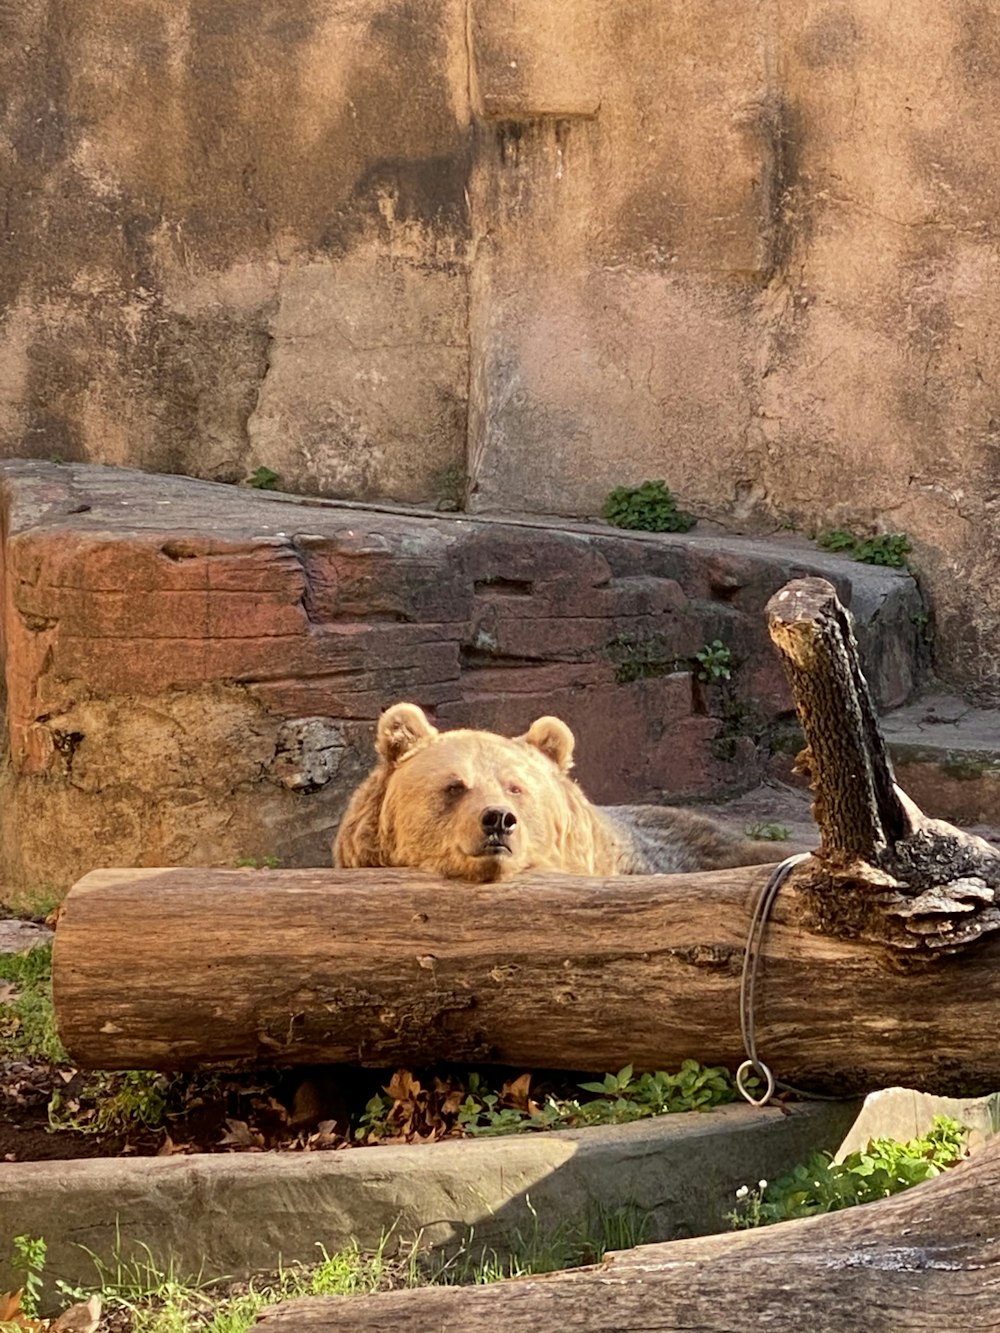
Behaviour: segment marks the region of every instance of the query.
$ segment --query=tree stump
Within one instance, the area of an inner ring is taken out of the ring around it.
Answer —
[[[808,745],[804,761],[809,768],[821,843],[817,858],[795,878],[811,909],[810,927],[844,939],[857,938],[885,946],[894,965],[911,965],[959,950],[1000,927],[1000,853],[986,841],[926,815],[898,788],[861,666],[849,616],[826,579],[808,578],[786,584],[767,604],[770,634],[783,659]]]

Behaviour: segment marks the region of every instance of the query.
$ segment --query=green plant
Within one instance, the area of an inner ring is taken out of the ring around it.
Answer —
[[[24,954],[0,955],[0,1058],[36,1057],[59,1063],[66,1062],[66,1055],[57,1033],[51,995],[51,944],[37,945]]]
[[[82,1301],[92,1294],[98,1294],[106,1311],[128,1311],[132,1333],[184,1333],[195,1327],[195,1318],[211,1308],[205,1296],[208,1286],[201,1276],[183,1276],[178,1272],[172,1258],[163,1269],[154,1260],[151,1250],[143,1243],[129,1247],[132,1252],[127,1258],[123,1256],[120,1232],[116,1223],[116,1240],[110,1264],[85,1246],[81,1247],[94,1264],[97,1281],[94,1287],[72,1285],[60,1280],[56,1283],[57,1290],[72,1301]],[[251,1324],[252,1320],[240,1327],[240,1333]],[[199,1316],[197,1326],[204,1327]]]
[[[777,842],[788,841],[792,832],[788,827],[775,823],[756,823],[748,826],[745,830],[746,836],[753,840]]]
[[[700,681],[710,684],[716,684],[723,680],[730,680],[734,663],[731,652],[720,639],[716,639],[694,654],[695,661],[698,663],[697,676]]]
[[[12,916],[39,922],[43,922],[60,903],[65,893],[48,884],[26,888],[8,888],[4,890],[2,904]]]
[[[624,684],[694,669],[699,680],[714,684],[731,678],[735,665],[730,649],[717,639],[706,645],[691,658],[671,655],[666,637],[662,633],[654,632],[646,635],[620,634],[608,641],[605,652],[615,666],[615,683]]]
[[[874,565],[898,568],[906,566],[906,557],[912,550],[912,545],[904,533],[877,535],[860,541],[854,553],[854,560]]]
[[[78,1098],[67,1098],[56,1088],[49,1103],[48,1114],[50,1127],[55,1130],[70,1129],[82,1133],[109,1134],[127,1134],[140,1129],[157,1129],[162,1126],[167,1112],[170,1081],[166,1075],[153,1071],[125,1071],[94,1074]]]
[[[237,858],[235,864],[237,868],[267,869],[272,870],[280,867],[281,862],[279,857],[270,854],[259,857],[245,857]]]
[[[866,538],[859,538],[844,529],[832,529],[819,534],[816,541],[821,547],[836,552],[847,552],[855,561],[881,566],[897,568],[905,567],[906,557],[913,549],[907,536],[902,533],[877,534]]]
[[[618,684],[626,684],[637,680],[659,677],[689,668],[689,661],[670,654],[665,636],[656,632],[643,636],[620,634],[611,639],[606,646],[607,655],[615,665],[615,679]]]
[[[87,1090],[95,1098],[97,1109],[93,1124],[95,1131],[103,1133],[126,1133],[137,1128],[158,1129],[163,1123],[167,1108],[167,1091],[170,1080],[166,1075],[153,1071],[127,1071],[103,1075],[100,1084]]]
[[[727,1216],[735,1228],[746,1228],[825,1213],[886,1197],[932,1178],[956,1164],[965,1154],[966,1128],[946,1116],[936,1116],[928,1134],[902,1143],[885,1137],[870,1140],[863,1151],[853,1153],[837,1164],[829,1154],[816,1153],[772,1185],[763,1180],[754,1191],[745,1186],[737,1193],[737,1208]]]
[[[435,493],[439,496],[438,508],[460,511],[465,508],[465,492],[467,481],[467,474],[463,467],[456,465],[450,465],[441,468],[434,473],[431,484]]]
[[[696,523],[695,517],[677,508],[676,499],[662,480],[645,482],[637,487],[617,487],[608,495],[601,514],[609,524],[620,528],[658,532],[686,532]]]
[[[736,1099],[737,1093],[730,1072],[720,1067],[704,1067],[693,1060],[685,1060],[676,1074],[660,1071],[635,1074],[631,1065],[598,1081],[580,1083],[580,1090],[592,1094],[586,1098],[547,1095],[537,1100],[530,1092],[530,1076],[524,1075],[496,1091],[484,1077],[473,1070],[465,1079],[464,1087],[442,1084],[430,1116],[441,1131],[476,1136],[485,1136],[624,1123],[660,1114],[707,1109]],[[397,1085],[398,1074],[386,1091],[371,1097],[354,1130],[355,1139],[371,1142],[393,1137],[408,1117],[397,1113],[401,1102],[392,1094],[415,1089],[417,1098],[433,1100],[432,1083],[425,1086],[407,1076]]]
[[[247,478],[245,484],[253,489],[272,490],[278,488],[282,480],[280,474],[265,466],[258,466]]]
[[[30,1319],[37,1318],[43,1287],[43,1276],[46,1259],[47,1245],[43,1237],[34,1237],[25,1234],[13,1237],[13,1253],[11,1259],[11,1265],[22,1278],[22,1288],[20,1304],[24,1315]]]
[[[818,545],[825,549],[835,552],[841,552],[845,551],[853,553],[857,543],[856,537],[847,530],[838,528],[824,531],[819,534],[816,539]]]
[[[686,1059],[674,1075],[664,1071],[646,1072],[636,1076],[630,1064],[614,1075],[608,1074],[599,1082],[580,1083],[580,1089],[598,1094],[596,1101],[584,1104],[583,1111],[590,1123],[613,1123],[655,1115],[694,1110],[704,1110],[733,1100],[735,1096],[734,1084],[728,1071],[720,1067],[703,1067],[696,1060]]]
[[[87,1249],[96,1271],[98,1292],[106,1309],[128,1311],[132,1333],[247,1333],[264,1307],[278,1301],[300,1297],[349,1294],[376,1290],[381,1287],[418,1285],[422,1281],[418,1261],[418,1239],[395,1260],[386,1253],[392,1231],[383,1233],[373,1253],[363,1253],[355,1243],[331,1255],[320,1242],[316,1246],[323,1258],[316,1265],[278,1265],[273,1275],[252,1279],[233,1294],[227,1291],[227,1278],[210,1284],[200,1275],[182,1275],[171,1260],[162,1268],[144,1243],[134,1248],[128,1257],[123,1256],[119,1232],[110,1264]],[[75,1301],[83,1300],[92,1289],[57,1282],[61,1294]]]
[[[162,1268],[146,1244],[128,1246],[124,1255],[119,1232],[110,1263],[86,1249],[95,1267],[96,1287],[82,1287],[58,1281],[55,1286],[64,1298],[77,1302],[98,1294],[115,1327],[114,1311],[124,1311],[133,1333],[248,1333],[264,1307],[282,1300],[415,1287],[430,1284],[480,1283],[599,1261],[607,1250],[632,1247],[647,1240],[649,1217],[634,1205],[596,1209],[585,1216],[567,1218],[552,1228],[544,1224],[528,1198],[529,1223],[507,1232],[502,1250],[477,1246],[471,1229],[449,1259],[422,1255],[419,1236],[391,1251],[392,1229],[383,1233],[373,1251],[365,1252],[355,1243],[331,1254],[322,1243],[316,1243],[321,1259],[312,1265],[283,1265],[279,1260],[273,1273],[233,1285],[227,1278],[210,1284],[200,1275],[184,1276],[171,1261]]]

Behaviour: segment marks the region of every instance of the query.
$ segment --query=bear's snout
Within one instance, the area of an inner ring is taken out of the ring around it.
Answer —
[[[495,806],[485,808],[480,815],[480,824],[483,835],[483,843],[478,855],[482,857],[507,859],[513,856],[512,836],[518,822],[516,814],[509,807]]]
[[[513,811],[504,807],[491,807],[484,810],[481,816],[481,825],[484,832],[490,839],[504,839],[517,824],[517,818]]]

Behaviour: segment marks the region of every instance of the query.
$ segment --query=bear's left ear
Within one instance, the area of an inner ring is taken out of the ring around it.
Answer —
[[[572,730],[561,720],[551,715],[536,719],[522,739],[539,750],[555,764],[561,772],[568,772],[573,763],[573,753],[575,742]]]
[[[418,706],[408,703],[399,703],[386,710],[379,720],[376,733],[376,750],[379,755],[390,767],[395,765],[420,742],[437,735],[437,730]]]

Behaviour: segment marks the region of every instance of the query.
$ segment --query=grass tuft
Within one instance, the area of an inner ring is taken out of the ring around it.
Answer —
[[[182,1276],[173,1263],[160,1268],[148,1246],[136,1246],[129,1257],[123,1257],[120,1234],[110,1264],[87,1250],[96,1268],[96,1288],[55,1284],[67,1303],[83,1301],[97,1293],[106,1311],[128,1311],[134,1333],[248,1333],[266,1306],[298,1298],[355,1294],[436,1284],[470,1285],[553,1271],[600,1260],[609,1249],[629,1248],[647,1239],[648,1217],[634,1206],[616,1209],[601,1208],[584,1219],[566,1220],[553,1228],[545,1226],[528,1198],[529,1224],[510,1233],[500,1248],[477,1246],[472,1231],[450,1259],[421,1252],[419,1236],[408,1244],[395,1244],[391,1230],[383,1235],[373,1252],[363,1252],[356,1242],[332,1254],[318,1242],[319,1261],[312,1265],[279,1265],[274,1273],[241,1283],[204,1281],[200,1275]]]
[[[21,954],[0,955],[0,1060],[39,1057],[56,1064],[67,1062],[67,1057],[57,1033],[51,995],[51,943],[46,943]]]
[[[0,908],[5,909],[11,916],[41,923],[59,906],[66,893],[48,884],[26,888],[5,887]]]

